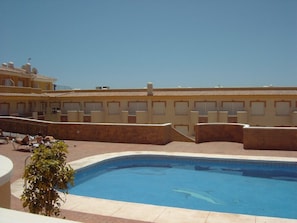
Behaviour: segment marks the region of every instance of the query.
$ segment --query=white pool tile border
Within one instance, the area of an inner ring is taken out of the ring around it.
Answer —
[[[291,219],[267,217],[227,213],[222,213],[207,211],[194,210],[153,205],[126,202],[94,198],[67,194],[66,201],[61,208],[67,210],[114,217],[159,223],[186,223],[191,222],[200,223],[208,223],[219,222],[223,223],[227,222],[254,223],[297,223],[297,220]],[[128,152],[107,153],[83,158],[69,163],[75,170],[81,168],[91,165],[104,160],[123,156],[138,155],[153,155],[176,156],[192,157],[211,158],[219,158],[230,159],[268,161],[297,162],[297,158],[283,157],[254,156],[236,155],[225,155],[193,153],[175,152],[140,151],[126,151]],[[19,179],[12,184],[12,194],[17,197],[21,196],[23,189],[23,180]]]
[[[236,155],[230,155],[214,154],[196,153],[174,152],[149,151],[129,151],[125,152],[121,152],[101,154],[87,157],[74,161],[68,163],[75,169],[75,170],[81,168],[91,165],[104,160],[125,156],[138,155],[153,155],[176,156],[191,157],[204,158],[211,158],[232,159],[245,160],[266,161],[270,161],[293,162],[297,162],[297,158],[289,157],[278,157],[258,156]]]

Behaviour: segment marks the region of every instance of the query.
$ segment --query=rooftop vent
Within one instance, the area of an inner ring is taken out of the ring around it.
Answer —
[[[98,86],[97,85],[96,90],[106,90],[110,89],[110,86]]]
[[[33,75],[34,74],[38,74],[38,72],[37,68],[33,67],[32,70]]]
[[[153,96],[153,83],[152,82],[148,82],[147,85],[147,95],[149,96]]]
[[[2,68],[7,68],[8,67],[7,63],[2,63]]]
[[[26,73],[30,74],[31,72],[31,65],[32,64],[28,63],[24,65],[23,68],[24,70],[25,68]]]
[[[8,64],[8,68],[14,69],[14,63],[13,62],[9,62]]]

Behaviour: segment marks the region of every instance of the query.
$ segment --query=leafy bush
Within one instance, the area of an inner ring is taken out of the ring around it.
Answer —
[[[61,193],[65,195],[68,191],[69,184],[73,185],[74,179],[74,171],[70,165],[66,164],[66,160],[68,151],[68,147],[63,141],[59,141],[52,144],[50,148],[43,145],[36,149],[34,151],[30,161],[26,166],[23,178],[25,181],[25,188],[21,197],[23,203],[23,207],[28,207],[30,212],[33,213],[49,216],[60,216],[60,211],[61,201],[65,202],[60,195]]]

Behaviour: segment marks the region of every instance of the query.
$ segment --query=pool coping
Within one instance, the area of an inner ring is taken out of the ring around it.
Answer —
[[[195,210],[145,204],[118,201],[80,196],[68,194],[65,198],[66,201],[61,208],[67,210],[120,218],[121,218],[158,223],[193,222],[202,223],[221,222],[262,223],[266,222],[273,223],[297,223],[297,219],[278,218],[274,217],[248,215],[207,211]],[[205,158],[214,158],[243,160],[266,161],[297,162],[297,158],[285,157],[252,156],[242,155],[225,155],[198,153],[172,152],[148,151],[128,151],[124,152],[108,153],[91,156],[70,162],[69,163],[75,170],[81,168],[88,166],[107,159],[135,155],[151,155],[174,156]],[[21,196],[23,189],[23,180],[19,179],[12,184],[11,189],[12,194],[17,197]]]

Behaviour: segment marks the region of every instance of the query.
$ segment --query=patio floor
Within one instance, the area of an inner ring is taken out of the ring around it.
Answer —
[[[213,142],[197,144],[193,143],[177,142],[172,142],[166,145],[129,144],[119,143],[93,142],[64,140],[69,147],[69,153],[67,158],[69,162],[93,155],[118,152],[131,151],[153,151],[176,152],[202,153],[207,154],[223,154],[232,155],[255,156],[280,157],[284,157],[297,158],[297,151],[293,151],[249,150],[244,150],[243,145],[239,143],[221,142]],[[66,210],[62,210],[62,216],[66,216],[66,219],[89,223],[101,222],[102,223],[127,223],[146,222],[143,221],[119,218],[108,216],[71,211]],[[29,152],[17,151],[13,150],[13,146],[10,144],[0,144],[0,154],[5,156],[11,159],[14,165],[13,174],[11,179],[11,183],[22,177],[25,164],[25,160],[30,154]],[[11,209],[20,211],[24,211],[20,200],[12,195],[11,198]]]

